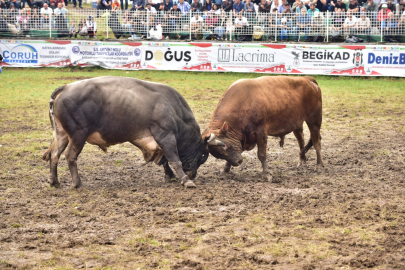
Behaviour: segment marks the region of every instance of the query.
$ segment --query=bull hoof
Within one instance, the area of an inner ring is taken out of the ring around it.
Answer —
[[[317,172],[322,172],[324,169],[324,165],[322,164],[317,164],[316,169]]]
[[[61,182],[57,181],[53,183],[50,183],[50,185],[51,187],[60,188],[60,183]]]
[[[230,171],[230,169],[229,169],[224,168],[220,169],[220,173],[219,171],[220,175],[225,175],[229,173]]]
[[[80,189],[82,187],[82,183],[80,182],[72,187],[75,189]]]
[[[271,174],[269,173],[263,173],[263,175],[262,176],[264,181],[272,182],[273,178]]]
[[[298,169],[299,167],[303,167],[307,165],[306,162],[307,161],[300,161],[297,165]]]
[[[190,180],[186,182],[185,181],[184,186],[186,188],[196,188],[196,186],[193,182],[193,181]]]

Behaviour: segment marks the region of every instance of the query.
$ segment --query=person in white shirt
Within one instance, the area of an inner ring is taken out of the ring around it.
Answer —
[[[54,28],[54,25],[52,20],[53,10],[50,8],[49,8],[47,3],[44,3],[43,6],[40,11],[41,16],[40,21],[40,26],[43,30],[44,27],[48,29],[50,21],[52,22],[52,28]],[[43,25],[46,24],[46,26]]]
[[[249,24],[246,18],[247,17],[242,16],[242,13],[238,13],[237,16],[237,18],[235,20],[235,32],[238,36],[238,40],[244,40],[244,35],[245,35],[249,34],[247,32]]]
[[[362,35],[367,35],[367,42],[370,42],[370,34],[371,28],[370,19],[367,17],[365,12],[361,12],[360,14],[360,18],[357,21],[356,26],[357,34]]]
[[[155,8],[155,6],[154,8],[150,2],[148,4],[147,2],[146,9],[147,12],[152,14],[156,14],[157,12]]]
[[[198,23],[196,22],[200,22],[203,23],[203,19],[200,15],[199,17],[199,13],[197,11],[194,16],[191,18],[190,22],[192,27]]]
[[[355,31],[357,22],[357,18],[354,16],[353,15],[351,11],[348,11],[347,14],[347,18],[346,18],[344,23],[343,26],[345,33],[345,34],[347,37],[347,39],[349,35],[353,35]]]

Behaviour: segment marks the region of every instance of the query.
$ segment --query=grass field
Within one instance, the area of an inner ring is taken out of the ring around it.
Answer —
[[[207,127],[210,117],[220,97],[227,87],[237,79],[257,77],[261,74],[238,74],[107,70],[95,68],[33,69],[16,69],[6,68],[1,75],[0,100],[0,268],[51,269],[280,269],[351,269],[366,268],[385,269],[390,268],[405,269],[405,145],[405,78],[363,78],[315,76],[323,92],[322,150],[325,169],[319,173],[315,171],[315,151],[311,150],[307,155],[309,159],[307,167],[297,168],[298,146],[293,135],[288,135],[283,149],[279,148],[276,140],[269,139],[267,163],[274,172],[274,183],[265,182],[260,178],[261,168],[255,149],[244,154],[245,162],[225,177],[218,173],[224,162],[212,157],[200,168],[195,190],[185,190],[177,183],[163,183],[163,169],[155,165],[141,166],[143,160],[140,151],[129,144],[113,146],[106,155],[96,147],[87,145],[77,161],[84,187],[78,191],[71,189],[70,174],[63,154],[59,166],[60,189],[50,188],[48,182],[48,164],[40,159],[51,141],[51,128],[48,117],[49,97],[56,87],[78,80],[106,75],[125,76],[168,84],[180,92],[190,105],[202,130]]]

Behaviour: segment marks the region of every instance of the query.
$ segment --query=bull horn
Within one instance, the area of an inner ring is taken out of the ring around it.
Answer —
[[[225,144],[219,140],[215,139],[215,136],[212,132],[211,134],[207,141],[207,144],[213,146],[225,146]]]

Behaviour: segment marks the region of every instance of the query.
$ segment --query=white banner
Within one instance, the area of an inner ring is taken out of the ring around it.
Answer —
[[[99,66],[111,69],[123,69],[134,70],[141,69],[164,70],[213,71],[288,74],[300,74],[380,76],[392,76],[405,77],[405,46],[379,45],[341,45],[295,44],[225,43],[148,42],[113,42],[91,41],[54,41],[0,40],[0,51],[4,55],[3,66],[18,67],[40,67],[44,66],[61,67],[70,65],[89,66]]]

